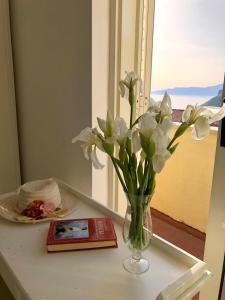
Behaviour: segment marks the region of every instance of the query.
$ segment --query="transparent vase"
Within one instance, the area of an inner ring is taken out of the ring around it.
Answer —
[[[126,194],[127,200],[127,206],[126,213],[123,226],[123,239],[132,253],[131,257],[124,260],[123,265],[128,272],[136,274],[140,274],[146,272],[149,268],[149,260],[142,256],[142,251],[148,247],[152,236],[152,223],[150,209],[150,201],[153,195],[138,195]]]

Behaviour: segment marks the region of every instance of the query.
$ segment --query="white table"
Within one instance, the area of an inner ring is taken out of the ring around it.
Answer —
[[[207,271],[206,264],[189,254],[156,236],[152,240],[151,245],[144,255],[150,258],[150,269],[147,273],[137,276],[127,273],[122,266],[122,260],[131,254],[124,244],[121,235],[121,229],[122,217],[59,181],[62,197],[72,197],[76,203],[77,208],[74,213],[66,218],[95,217],[109,215],[113,217],[118,239],[118,248],[55,253],[46,253],[46,239],[48,231],[49,223],[42,223],[33,225],[13,223],[0,218],[0,273],[16,300],[87,300],[132,300],[189,299],[198,292],[211,273]]]

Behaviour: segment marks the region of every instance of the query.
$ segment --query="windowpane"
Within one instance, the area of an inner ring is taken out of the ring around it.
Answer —
[[[222,83],[225,69],[225,20],[224,16],[225,8],[225,1],[223,0],[162,0],[156,0],[153,51],[153,59],[151,93],[151,97],[155,100],[161,100],[165,90],[170,94],[172,100],[173,108],[177,111],[174,115],[175,121],[179,121],[183,109],[189,104],[195,104],[216,107],[220,106],[222,93]]]

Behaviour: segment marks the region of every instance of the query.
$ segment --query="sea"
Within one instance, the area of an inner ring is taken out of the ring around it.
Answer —
[[[171,100],[173,109],[179,109],[184,110],[188,104],[194,105],[196,104],[200,105],[206,102],[212,98],[214,96],[195,96],[177,95],[170,95]],[[161,101],[163,97],[163,95],[159,95],[153,94],[150,96],[156,101]]]

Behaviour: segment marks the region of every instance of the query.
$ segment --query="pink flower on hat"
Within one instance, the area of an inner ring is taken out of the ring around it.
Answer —
[[[41,203],[40,210],[42,211],[41,215],[42,217],[46,217],[50,214],[55,210],[55,207],[53,203],[49,201],[45,201],[42,205]]]
[[[44,201],[40,200],[35,200],[31,202],[27,205],[27,207],[24,211],[23,213],[28,217],[36,219],[38,219],[42,218],[42,210],[40,208],[44,203]]]

